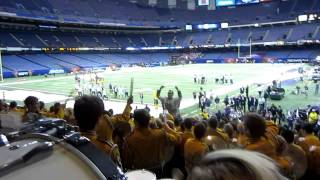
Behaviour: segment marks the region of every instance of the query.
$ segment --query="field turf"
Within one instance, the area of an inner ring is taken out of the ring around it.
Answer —
[[[308,82],[309,88],[309,94],[307,98],[305,95],[294,95],[289,93],[295,89],[297,84],[303,86],[302,82],[296,81],[297,77],[290,76],[296,72],[299,66],[304,66],[307,70],[312,68],[306,65],[288,64],[198,64],[194,65],[187,65],[149,68],[132,68],[122,69],[118,71],[105,71],[102,75],[105,79],[105,88],[109,93],[108,88],[109,83],[129,89],[130,85],[130,79],[134,77],[134,88],[133,93],[135,102],[140,103],[139,93],[144,93],[144,103],[152,104],[156,91],[163,84],[165,87],[161,95],[166,96],[168,89],[174,89],[175,85],[182,91],[183,101],[181,106],[185,115],[193,115],[199,113],[195,105],[197,102],[192,99],[192,92],[198,92],[201,86],[206,91],[208,95],[219,96],[223,98],[227,95],[238,95],[240,87],[249,85],[250,89],[250,95],[257,96],[257,84],[261,84],[265,85],[269,84],[272,80],[290,80],[288,84],[284,81],[283,86],[287,92],[284,99],[280,101],[268,101],[277,105],[281,105],[284,109],[288,109],[319,103],[320,98],[319,95],[314,95],[314,91],[315,85],[310,81]],[[58,75],[54,77],[51,75],[47,78],[39,76],[6,79],[0,85],[0,89],[13,90],[17,89],[21,90],[42,92],[46,94],[55,94],[59,95],[70,96],[74,90],[75,84],[74,75]],[[214,84],[215,77],[220,77],[225,74],[232,74],[234,84],[230,85]],[[200,76],[204,75],[207,79],[206,85],[195,84],[193,81],[194,75]],[[113,94],[109,94],[110,100],[119,101],[124,101],[124,99],[115,99]]]

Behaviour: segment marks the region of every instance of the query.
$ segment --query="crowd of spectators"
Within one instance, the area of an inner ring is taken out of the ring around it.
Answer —
[[[131,106],[133,99],[129,97],[122,114],[113,114],[112,110],[106,111],[102,100],[95,96],[84,95],[76,99],[73,109],[65,108],[64,104],[56,103],[47,110],[42,102],[31,95],[24,100],[25,107],[18,107],[16,102],[12,102],[8,105],[1,101],[0,110],[2,114],[11,113],[19,115],[23,122],[31,122],[47,117],[65,119],[68,123],[78,126],[81,134],[89,139],[99,149],[111,157],[115,164],[125,171],[140,169],[146,169],[156,174],[159,179],[168,177],[176,179],[200,180],[209,179],[313,179],[320,176],[320,142],[314,131],[320,127],[317,112],[313,111],[309,114],[310,121],[306,121],[292,128],[281,126],[268,113],[263,115],[251,112],[246,113],[240,117],[234,118],[218,115],[211,115],[208,119],[194,118],[190,117],[178,120],[168,113],[153,117],[149,114],[149,109],[139,109],[133,110]]]

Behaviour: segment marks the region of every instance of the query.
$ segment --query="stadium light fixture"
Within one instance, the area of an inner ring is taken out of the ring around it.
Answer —
[[[81,47],[77,49],[80,51],[86,51],[91,50],[89,48],[85,47]]]
[[[209,0],[198,0],[198,5],[201,6],[208,6],[209,4]]]
[[[57,26],[41,25],[37,26],[40,28],[49,29],[57,29]]]
[[[317,17],[317,15],[315,14],[310,14],[309,17],[309,21],[314,21]]]
[[[214,29],[218,28],[218,25],[216,24],[199,24],[198,26],[197,24],[197,29],[202,29],[206,30],[210,29]]]
[[[222,29],[227,28],[229,27],[229,24],[227,23],[221,23],[221,28],[224,28]]]
[[[131,51],[138,50],[136,48],[132,47],[127,47],[126,49],[127,51]]]
[[[308,20],[308,15],[299,15],[298,17],[298,21],[303,22],[309,21]]]
[[[186,25],[185,29],[186,27],[186,30],[190,30],[191,32],[192,28],[193,30],[192,25]]]

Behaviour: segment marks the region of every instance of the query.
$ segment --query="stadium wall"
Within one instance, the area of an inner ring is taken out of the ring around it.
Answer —
[[[71,63],[69,67],[62,65],[60,67],[54,68],[50,67],[46,62],[44,57],[38,63],[43,67],[31,69],[25,69],[23,64],[19,63],[19,58],[15,59],[10,59],[11,62],[16,61],[15,66],[6,66],[6,63],[3,63],[4,70],[3,71],[3,77],[6,78],[26,76],[34,75],[57,74],[67,73],[74,72],[80,70],[98,70],[105,69],[112,64],[118,64],[117,66],[129,67],[135,64],[139,65],[138,61],[143,63],[142,66],[149,67],[153,67],[166,65],[174,54],[170,53],[164,53],[160,54],[152,54],[152,56],[149,54],[139,54],[142,56],[135,56],[136,54],[131,55],[126,53],[127,56],[122,56],[125,54],[114,54],[110,56],[100,58],[99,64],[100,63],[105,65],[93,67],[85,67],[79,62],[75,61],[69,62],[68,59],[62,59],[64,63]],[[254,54],[252,54],[251,58],[248,58],[249,62],[255,63],[308,63],[313,61],[318,53],[312,51],[308,52],[302,51],[290,51],[290,53],[271,51],[267,51]],[[238,58],[237,53],[231,52],[220,52],[222,53],[217,52],[213,53],[202,53],[202,55],[193,60],[193,63],[201,64],[208,63],[241,63],[248,62],[245,58]],[[86,58],[85,60],[89,62],[91,61],[95,64],[94,62],[98,62],[99,59],[93,59],[100,55],[98,54],[86,54],[87,56],[80,57],[77,53],[72,55],[79,58]],[[37,62],[32,60],[32,56],[29,55],[27,63]],[[61,59],[51,59],[53,60],[61,63]],[[4,58],[7,56],[9,57],[11,55],[5,55]],[[20,56],[25,59],[27,59],[26,57]],[[101,61],[105,59],[107,62]]]
[[[254,63],[302,63],[308,63],[312,61],[312,59],[304,58],[269,58],[267,57],[263,59],[257,59],[253,58]],[[210,63],[234,63],[239,62],[239,60],[238,58],[234,58],[216,59],[212,59],[208,58],[210,59],[197,59],[193,62],[197,64]]]

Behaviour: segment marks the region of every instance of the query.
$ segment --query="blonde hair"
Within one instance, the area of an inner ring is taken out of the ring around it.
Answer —
[[[266,156],[260,153],[243,150],[237,150],[233,149],[231,150],[222,150],[213,152],[206,155],[201,162],[199,166],[194,167],[191,173],[188,177],[188,180],[217,180],[215,179],[224,180],[240,180],[244,179],[249,180],[286,180],[287,178],[281,175],[278,169],[272,160]]]

